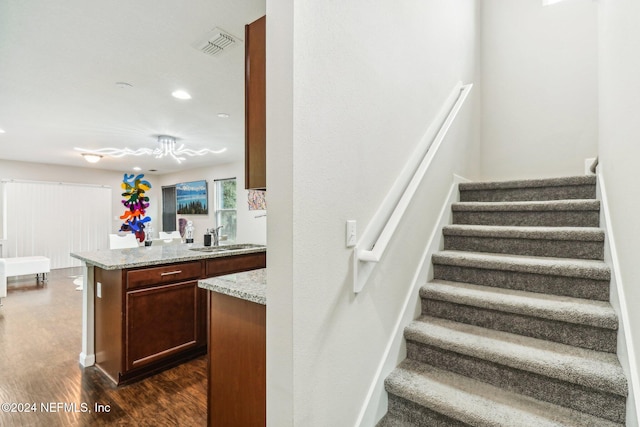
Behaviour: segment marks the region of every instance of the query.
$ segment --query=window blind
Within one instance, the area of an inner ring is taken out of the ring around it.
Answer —
[[[112,201],[111,188],[78,184],[10,181],[2,183],[4,196],[3,219],[5,226],[5,242],[3,250],[5,257],[33,256],[40,255],[51,259],[51,268],[64,268],[82,265],[80,261],[70,256],[71,252],[91,251],[108,248],[108,235],[111,231],[111,221]]]

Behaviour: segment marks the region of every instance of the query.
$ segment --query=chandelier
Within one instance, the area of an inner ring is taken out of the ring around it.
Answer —
[[[171,157],[179,163],[187,159],[183,155],[194,156],[201,156],[210,153],[215,154],[219,154],[226,151],[226,147],[218,151],[207,149],[196,150],[184,148],[184,143],[176,147],[176,138],[168,135],[159,135],[157,138],[159,145],[156,149],[146,148],[141,148],[134,150],[127,148],[120,149],[116,148],[106,148],[95,150],[91,150],[83,148],[75,147],[75,150],[81,151],[83,156],[92,155],[103,157],[104,155],[117,158],[129,155],[137,156],[144,155],[153,155],[157,158],[167,157]]]

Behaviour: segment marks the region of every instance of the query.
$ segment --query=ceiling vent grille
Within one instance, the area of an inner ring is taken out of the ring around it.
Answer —
[[[214,28],[213,30],[207,33],[199,40],[192,45],[193,47],[210,56],[218,56],[232,48],[240,42],[240,40],[219,28]]]

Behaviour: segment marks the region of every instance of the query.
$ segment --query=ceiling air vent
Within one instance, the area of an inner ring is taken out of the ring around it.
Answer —
[[[192,44],[193,47],[206,54],[212,56],[220,56],[223,52],[227,51],[242,41],[219,28],[215,28],[207,33],[198,41]]]

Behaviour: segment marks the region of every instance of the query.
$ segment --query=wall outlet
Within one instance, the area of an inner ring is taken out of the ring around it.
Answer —
[[[354,220],[348,220],[346,223],[346,247],[352,247],[356,246],[357,240],[356,221]]]
[[[102,286],[101,282],[97,282],[96,285],[96,294],[97,298],[102,298],[102,294],[101,290]]]

